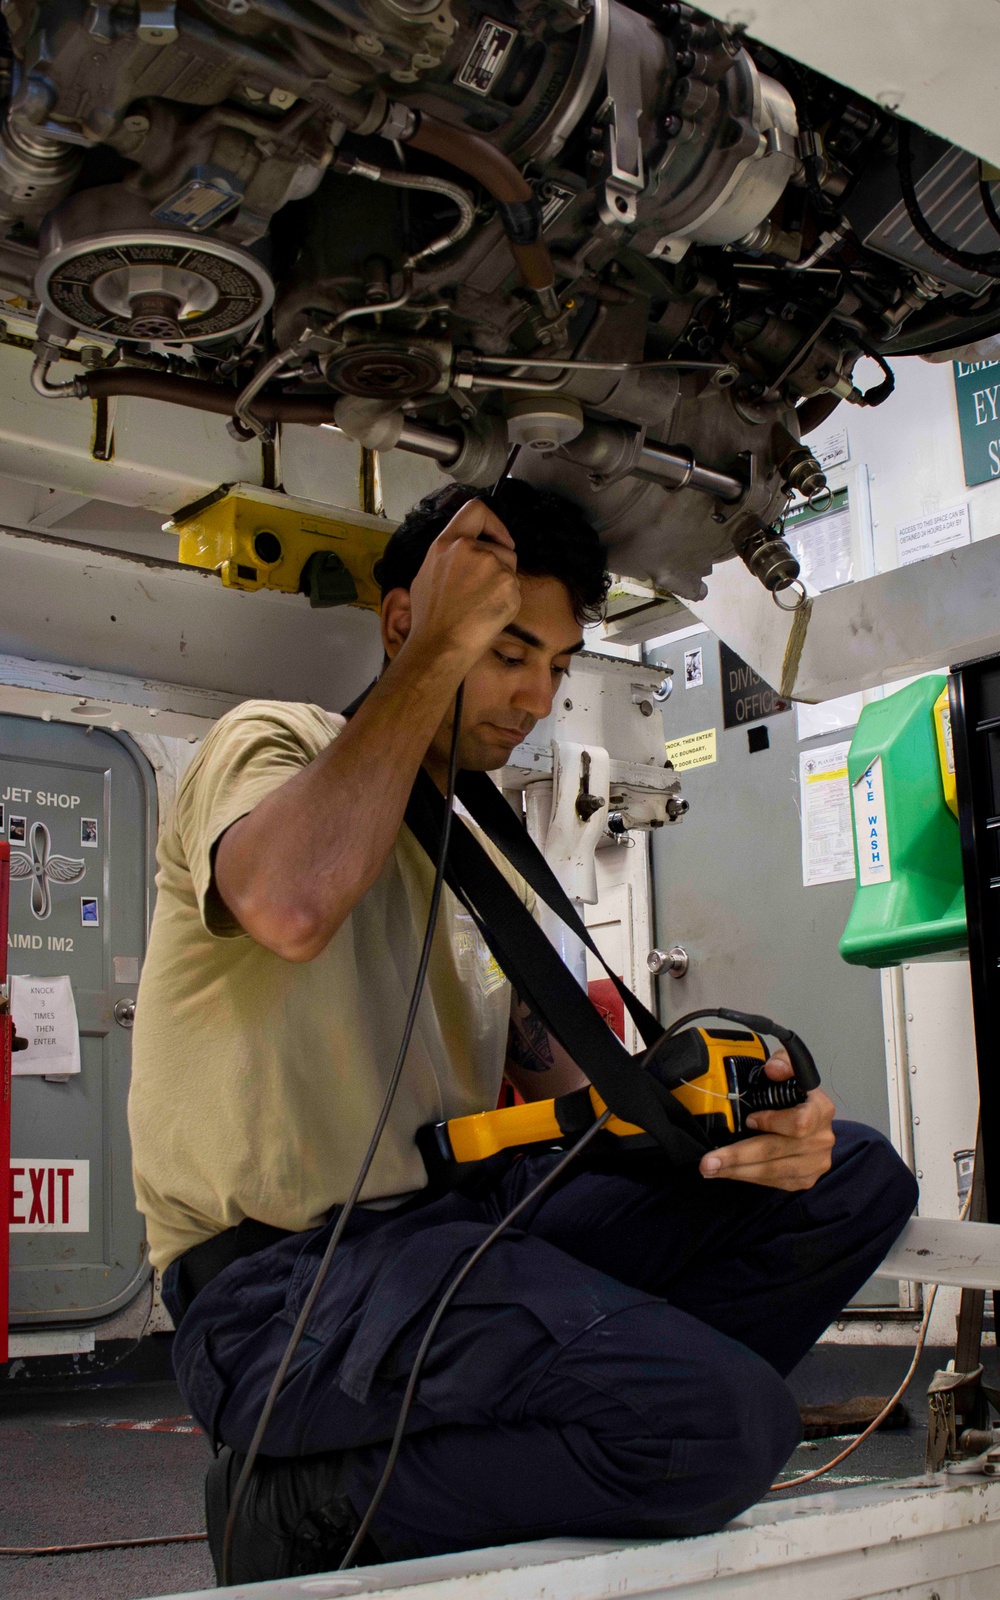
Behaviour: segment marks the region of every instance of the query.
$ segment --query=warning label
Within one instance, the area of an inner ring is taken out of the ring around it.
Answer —
[[[493,19],[487,18],[483,23],[471,50],[455,80],[457,84],[485,96],[489,94],[493,84],[504,64],[516,35],[515,30]]]
[[[717,731],[714,727],[699,732],[686,735],[665,743],[666,757],[677,772],[717,762]]]

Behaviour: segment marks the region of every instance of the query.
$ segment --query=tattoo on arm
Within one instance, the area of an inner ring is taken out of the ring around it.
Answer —
[[[508,1058],[516,1066],[533,1073],[549,1072],[555,1064],[551,1041],[546,1025],[530,1007],[520,1005],[511,1017],[508,1044]]]

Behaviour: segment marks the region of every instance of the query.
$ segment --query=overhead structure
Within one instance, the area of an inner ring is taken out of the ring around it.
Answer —
[[[151,398],[225,417],[235,441],[268,440],[281,426],[329,424],[370,450],[410,450],[474,486],[494,483],[514,442],[522,446],[515,472],[561,489],[586,507],[620,572],[697,601],[712,566],[738,556],[769,592],[794,585],[799,565],[782,536],[782,516],[794,492],[816,503],[827,493],[823,472],[802,439],[841,403],[872,407],[892,395],[891,357],[966,345],[1000,328],[1000,216],[968,97],[954,93],[939,119],[923,113],[963,51],[933,52],[952,16],[931,12],[903,38],[899,4],[825,31],[787,0],[712,15],[677,2],[643,10],[623,0],[527,0],[496,18],[466,0],[230,0],[179,0],[163,8],[97,14],[78,1],[29,0],[8,11],[10,57],[0,92],[0,283],[39,318],[31,381],[39,395],[73,404]],[[988,0],[961,0],[954,22],[965,38]],[[988,85],[988,52],[972,52],[973,105]],[[895,45],[908,82],[905,94],[881,83]]]
[[[990,44],[997,20],[993,0],[952,0],[944,7],[931,0],[880,0],[876,8],[866,0],[839,0],[835,26],[825,26],[812,9],[795,0],[753,0],[745,5],[729,0],[708,0],[704,9],[725,22],[748,30],[759,40],[869,99],[996,165],[1000,165],[1000,128],[991,110],[1000,94],[1000,61]]]

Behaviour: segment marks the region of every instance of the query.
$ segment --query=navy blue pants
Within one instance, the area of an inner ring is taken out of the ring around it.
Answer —
[[[594,1161],[539,1202],[478,1264],[446,1314],[427,1362],[393,1479],[373,1525],[372,1535],[387,1561],[556,1535],[651,1538],[713,1531],[760,1498],[799,1440],[798,1410],[783,1379],[876,1268],[916,1205],[915,1179],[880,1135],[860,1125],[839,1123],[832,1170],[810,1191],[793,1195],[725,1180],[674,1179],[657,1153]],[[360,1212],[353,1218],[276,1406],[263,1450],[278,1457],[338,1450],[348,1452],[347,1493],[362,1514],[382,1471],[408,1371],[438,1296],[465,1258],[556,1158],[549,1154],[520,1161],[482,1197],[454,1194],[392,1212]],[[294,1236],[229,1266],[194,1298],[176,1335],[174,1357],[179,1382],[192,1412],[213,1439],[246,1450],[270,1381],[329,1235],[326,1227]]]

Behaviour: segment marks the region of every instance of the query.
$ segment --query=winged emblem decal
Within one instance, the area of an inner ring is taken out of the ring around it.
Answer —
[[[30,906],[33,916],[39,920],[47,919],[52,911],[51,883],[73,884],[81,880],[86,872],[86,863],[81,859],[75,859],[59,854],[51,854],[51,838],[46,824],[36,821],[31,828],[28,853],[19,852],[11,854],[10,869],[12,879],[31,880]]]

